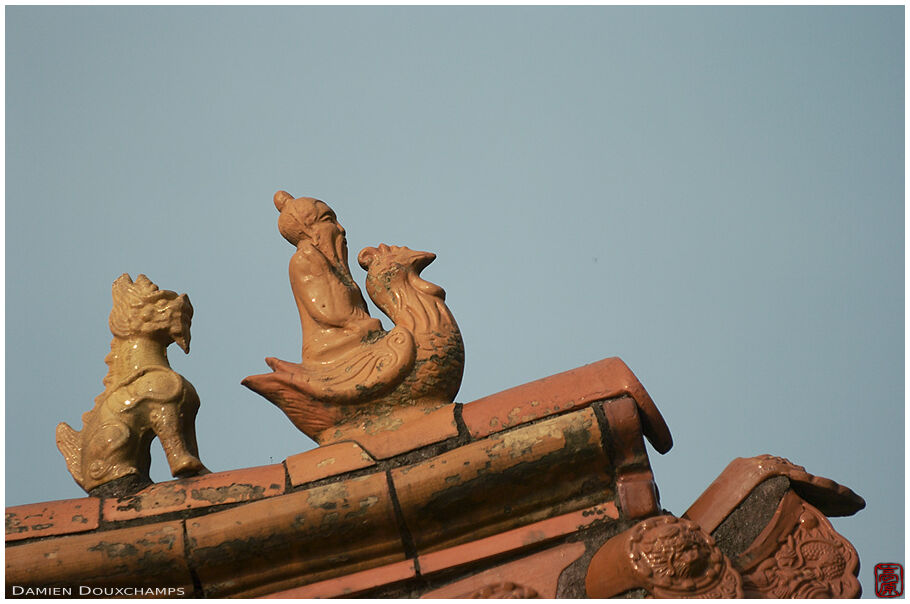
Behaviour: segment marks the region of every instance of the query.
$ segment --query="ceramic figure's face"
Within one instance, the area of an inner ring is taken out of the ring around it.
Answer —
[[[343,227],[338,223],[335,213],[323,201],[316,201],[313,206],[313,214],[312,221],[306,226],[306,233],[312,241],[314,245],[330,258],[342,261],[346,264],[347,248],[346,233]]]
[[[189,353],[189,348],[191,335],[190,331],[191,321],[193,314],[193,308],[186,294],[180,294],[174,301],[170,307],[171,311],[171,318],[169,328],[169,335],[174,341],[185,353]]]
[[[147,301],[141,312],[142,321],[140,329],[142,333],[159,340],[166,346],[173,340],[185,352],[189,352],[190,334],[190,327],[193,314],[193,308],[186,294],[177,295],[174,291],[162,290],[155,295],[152,300]]]
[[[341,262],[347,267],[347,244],[344,230],[338,222],[335,214],[328,205],[321,201],[313,198],[302,197],[286,200],[281,206],[281,214],[278,221],[279,231],[289,242],[296,246],[303,242],[307,242],[317,248],[333,263]]]

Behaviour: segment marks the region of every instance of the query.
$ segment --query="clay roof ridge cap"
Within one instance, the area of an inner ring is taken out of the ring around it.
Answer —
[[[635,374],[619,356],[605,359],[599,363],[611,361],[618,366],[624,378],[622,388],[636,403],[641,420],[643,433],[648,440],[658,453],[665,454],[673,447],[672,435],[667,424],[650,395]]]

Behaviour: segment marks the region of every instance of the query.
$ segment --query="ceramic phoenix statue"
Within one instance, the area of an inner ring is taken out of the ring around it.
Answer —
[[[193,310],[187,295],[160,289],[141,273],[134,282],[127,273],[115,280],[112,289],[113,307],[108,321],[112,335],[111,350],[104,360],[110,369],[102,382],[106,390],[96,397],[93,409],[83,414],[83,428],[78,432],[65,423],[57,425],[56,442],[74,479],[87,493],[107,484],[113,489],[108,495],[123,495],[149,485],[150,451],[151,442],[157,435],[163,447],[172,473],[177,478],[209,472],[199,460],[194,424],[199,405],[197,393],[189,382],[170,368],[166,352],[168,345],[175,343],[188,354]]]
[[[434,254],[384,244],[362,250],[357,261],[367,271],[366,290],[375,304],[396,324],[389,332],[383,329],[379,320],[370,316],[364,299],[349,270],[346,235],[331,208],[322,201],[306,197],[296,198],[281,190],[273,198],[279,213],[278,230],[296,249],[290,260],[289,277],[301,320],[302,352],[299,364],[267,357],[272,373],[250,376],[241,382],[278,406],[300,430],[321,444],[342,440],[353,431],[379,432],[425,414],[452,402],[460,386],[464,363],[464,349],[461,334],[445,302],[444,289],[419,277],[422,270],[436,258]]]

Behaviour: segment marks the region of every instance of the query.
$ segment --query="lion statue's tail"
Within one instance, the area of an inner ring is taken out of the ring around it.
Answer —
[[[75,430],[65,422],[61,422],[56,429],[56,444],[63,456],[70,472],[76,481],[81,486],[83,482],[81,463],[82,449],[80,442],[80,432]]]

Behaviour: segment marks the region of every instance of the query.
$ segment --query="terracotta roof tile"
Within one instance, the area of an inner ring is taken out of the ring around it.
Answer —
[[[375,460],[355,442],[342,442],[329,445],[318,447],[290,457],[285,461],[292,486],[297,486],[333,476],[375,465]]]
[[[864,499],[845,486],[841,485],[830,479],[809,474],[805,468],[780,457],[766,454],[748,458],[735,458],[687,510],[683,516],[698,523],[705,530],[711,532],[745,499],[759,483],[776,476],[786,476],[795,490],[813,505],[829,516],[851,515],[865,507]]]
[[[406,559],[389,493],[386,473],[377,473],[259,501],[186,521],[193,565],[208,597],[236,596],[251,597]]]
[[[672,446],[672,439],[667,427],[646,390],[622,360],[614,357],[515,387],[477,400],[465,405],[463,411],[463,419],[472,437],[479,438],[524,423],[557,413],[585,407],[596,401],[627,395],[633,398],[642,411],[645,433],[656,449],[663,454]]]
[[[267,595],[262,598],[287,598],[298,599],[329,598],[355,595],[374,588],[406,580],[416,576],[415,560],[409,559],[403,561],[346,575]]]
[[[614,503],[609,502],[581,510],[551,518],[474,541],[420,556],[418,558],[422,574],[430,574],[461,565],[475,562],[507,552],[514,551],[580,530],[605,519],[619,519],[619,513]]]
[[[391,474],[404,519],[419,552],[424,553],[476,539],[549,517],[613,499],[612,478],[609,473],[610,464],[601,446],[601,435],[593,410],[584,409],[465,445],[422,462],[392,470]]]
[[[435,410],[425,416],[413,421],[404,423],[397,429],[359,435],[353,437],[367,452],[377,459],[385,459],[454,437],[458,435],[458,430],[454,415],[455,404],[450,404]]]
[[[282,494],[285,490],[285,470],[283,464],[270,465],[209,474],[202,476],[154,484],[133,495],[117,499],[105,499],[103,507],[103,517],[105,521],[117,521],[158,515],[169,512],[255,500]]]
[[[493,592],[485,597],[529,597],[550,599],[555,598],[560,575],[565,568],[580,557],[585,551],[585,544],[576,542],[564,544],[473,575],[422,595],[421,598],[445,598],[443,599],[483,597],[482,592]],[[518,592],[510,596],[504,594],[509,591]]]
[[[60,537],[6,548],[6,580],[8,585],[30,586],[66,585],[85,586],[181,587],[187,596],[193,594],[193,585],[184,552],[184,534],[182,521],[174,521],[121,529]]]
[[[617,494],[623,515],[629,518],[639,518],[654,514],[660,511],[656,487],[650,467],[646,449],[642,435],[642,430],[638,408],[634,400],[628,396],[603,402],[598,405],[603,411],[608,428],[608,441],[610,445],[610,456],[617,475]]]
[[[98,529],[100,518],[100,498],[80,498],[24,505],[6,508],[6,542],[36,537],[76,533]]]
[[[166,586],[187,586],[186,595],[224,596],[327,597],[364,593],[424,575],[444,577],[497,563],[497,555],[513,555],[601,522],[616,522],[659,510],[642,431],[658,415],[648,415],[649,396],[619,359],[610,359],[482,399],[462,408],[465,424],[456,421],[459,405],[450,404],[399,426],[290,456],[286,462],[155,484],[129,497],[76,500],[10,508],[7,512],[8,541],[46,535],[49,539],[8,544],[9,579],[26,577],[42,584],[67,584],[134,585],[136,572]],[[406,454],[444,440],[455,448],[426,450],[416,458]],[[76,509],[94,510],[94,519],[74,525]],[[551,580],[532,584],[537,593],[550,593],[556,587]],[[92,533],[55,537],[52,531],[71,532],[79,530]],[[61,561],[57,566],[33,564],[48,557]],[[127,529],[112,528],[124,520],[134,525]],[[177,513],[189,510],[182,520],[171,520]],[[502,587],[480,586],[491,594]],[[310,483],[338,477],[316,487]],[[359,477],[343,476],[360,469]]]

